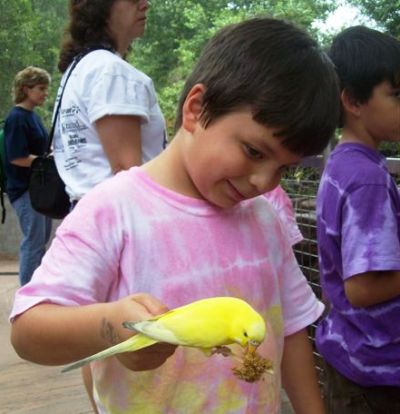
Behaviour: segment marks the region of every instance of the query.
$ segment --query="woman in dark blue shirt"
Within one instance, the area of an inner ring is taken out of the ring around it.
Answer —
[[[23,237],[20,245],[19,258],[19,274],[21,286],[28,283],[34,271],[40,263],[45,251],[45,247],[51,232],[51,220],[33,210],[30,201],[28,189],[31,163],[38,155],[42,155],[46,150],[48,134],[39,116],[34,112],[34,108],[43,104],[48,96],[48,88],[50,81],[50,76],[45,70],[30,66],[21,71],[15,76],[13,88],[13,97],[15,105],[7,116],[4,129],[5,137],[5,166],[7,178],[7,194],[18,218]]]

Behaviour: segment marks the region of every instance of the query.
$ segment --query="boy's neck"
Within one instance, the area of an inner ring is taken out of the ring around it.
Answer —
[[[355,123],[351,125],[346,124],[343,128],[342,133],[340,140],[340,143],[358,143],[369,147],[373,149],[377,150],[380,144],[380,141],[377,141],[366,132],[362,124]]]
[[[159,155],[142,166],[146,172],[155,182],[164,187],[177,193],[190,197],[201,199],[203,198],[196,188],[191,180],[189,175],[186,170],[185,165],[182,159],[182,145],[184,145],[183,133],[181,129],[165,150]]]

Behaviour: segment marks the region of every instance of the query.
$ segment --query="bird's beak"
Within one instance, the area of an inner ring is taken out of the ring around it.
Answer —
[[[255,354],[256,350],[257,349],[259,345],[258,343],[250,342],[247,345],[246,354],[250,354],[251,355]]]

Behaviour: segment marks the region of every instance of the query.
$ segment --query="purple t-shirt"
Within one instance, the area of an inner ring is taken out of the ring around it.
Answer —
[[[318,350],[327,361],[346,377],[363,386],[387,385],[400,386],[400,297],[380,304],[364,308],[353,308],[345,296],[343,281],[355,275],[369,271],[400,270],[400,197],[395,183],[387,169],[385,158],[379,152],[360,144],[346,143],[337,146],[330,156],[320,183],[317,199],[317,218],[319,258],[321,280],[324,293],[331,304],[331,310],[318,327],[316,339]]]

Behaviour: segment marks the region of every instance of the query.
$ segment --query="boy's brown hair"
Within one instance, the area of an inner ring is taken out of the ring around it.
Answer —
[[[176,123],[176,130],[182,125],[182,106],[188,93],[195,84],[199,83],[207,87],[204,95],[202,119],[205,127],[222,116],[239,109],[249,107],[253,113],[254,120],[266,126],[276,128],[284,146],[292,152],[305,156],[318,154],[325,148],[332,136],[336,127],[340,110],[339,87],[334,67],[329,58],[306,32],[290,23],[272,18],[256,18],[228,26],[219,31],[206,45],[195,68],[187,80],[180,99]]]

